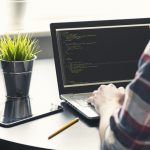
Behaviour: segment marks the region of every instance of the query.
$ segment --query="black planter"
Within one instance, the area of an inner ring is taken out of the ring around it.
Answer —
[[[5,103],[5,106],[3,119],[3,123],[9,124],[12,123],[16,123],[16,122],[21,120],[32,116],[31,106],[30,102],[30,98],[28,97],[13,98],[7,97],[7,99]]]
[[[32,116],[30,102],[29,93],[30,83],[32,71],[33,63],[36,58],[35,56],[34,59],[25,61],[9,61],[1,60],[2,69],[3,71],[5,84],[6,90],[6,100],[5,104],[4,117],[3,121],[7,123],[13,122],[27,117]]]

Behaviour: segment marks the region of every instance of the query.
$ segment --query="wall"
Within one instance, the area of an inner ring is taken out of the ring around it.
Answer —
[[[36,37],[39,41],[40,49],[43,51],[38,54],[38,59],[39,59],[53,58],[53,53],[52,44],[51,37],[49,36],[44,36],[40,37]]]

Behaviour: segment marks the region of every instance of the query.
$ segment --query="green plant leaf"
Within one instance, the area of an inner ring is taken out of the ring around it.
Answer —
[[[38,40],[36,39],[32,39],[32,37],[27,34],[18,34],[12,37],[10,35],[6,35],[1,38],[0,41],[0,59],[11,61],[23,61],[33,59],[34,55],[36,55],[40,52],[42,52],[38,49],[40,49]]]

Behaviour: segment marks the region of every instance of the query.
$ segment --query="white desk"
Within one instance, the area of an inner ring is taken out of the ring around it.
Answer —
[[[10,128],[6,128],[0,127],[0,138],[6,140],[22,144],[39,147],[44,148],[54,149],[61,150],[100,150],[100,143],[99,136],[98,127],[90,127],[81,117],[80,121],[56,136],[49,140],[47,138],[48,136],[67,122],[77,116],[79,115],[67,106],[65,106],[64,111],[54,115],[46,117],[30,122]],[[57,85],[55,70],[53,59],[49,59],[45,60],[39,60],[35,61],[31,82],[30,95],[42,108],[44,105],[48,105],[52,101],[60,102],[58,94],[58,90]],[[4,93],[4,88],[3,84],[2,73],[0,75],[1,90],[0,91],[1,102],[3,102],[5,94]]]

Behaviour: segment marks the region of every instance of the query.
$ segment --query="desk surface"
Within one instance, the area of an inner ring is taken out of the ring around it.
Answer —
[[[45,148],[63,150],[100,150],[100,143],[99,136],[98,127],[93,127],[88,124],[81,116],[66,105],[64,105],[64,111],[51,116],[46,117],[26,123],[24,124],[9,128],[0,127],[0,138],[6,140],[22,144]],[[49,104],[54,101],[58,103],[60,102],[57,85],[55,70],[53,59],[48,59],[44,60],[36,60],[34,65],[32,77],[31,82],[30,92],[30,96],[35,102],[43,107]],[[80,117],[80,121],[62,132],[56,136],[49,140],[47,139],[49,135],[62,126],[67,122],[75,117]],[[5,93],[2,72],[0,72],[0,77],[1,89],[0,94],[1,100],[0,104],[4,102]]]

